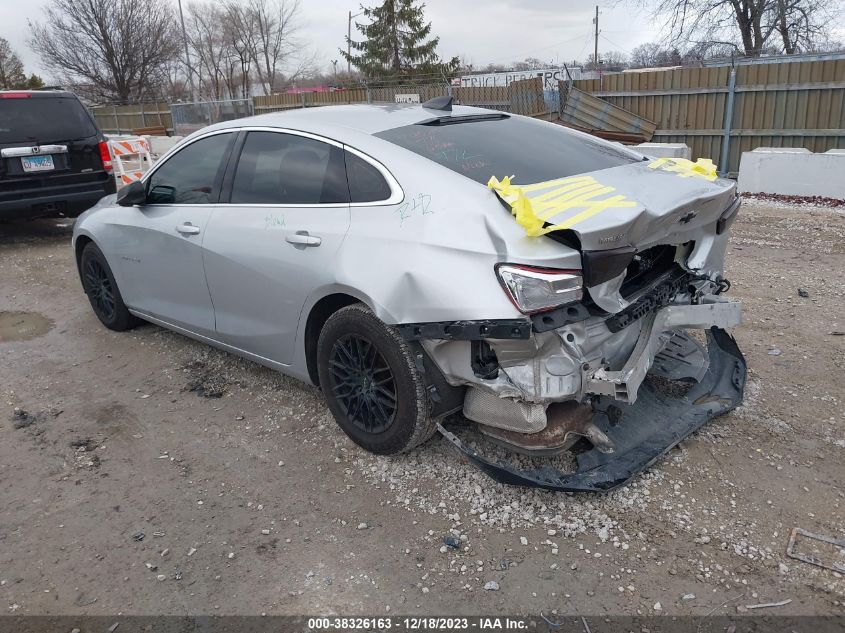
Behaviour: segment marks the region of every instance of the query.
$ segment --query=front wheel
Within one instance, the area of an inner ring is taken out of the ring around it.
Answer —
[[[117,331],[124,331],[130,329],[139,323],[139,319],[130,314],[123,301],[111,270],[102,252],[92,241],[84,247],[80,261],[80,269],[84,291],[88,297],[92,308],[98,318],[107,328]]]
[[[317,359],[320,384],[330,409],[341,429],[358,445],[375,454],[394,454],[410,450],[430,438],[436,429],[436,422],[430,418],[424,378],[419,372],[410,348],[394,329],[386,325],[363,304],[355,304],[340,309],[327,320],[320,334],[317,350]]]

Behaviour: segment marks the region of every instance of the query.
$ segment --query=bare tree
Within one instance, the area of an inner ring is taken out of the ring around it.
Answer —
[[[0,38],[0,89],[20,88],[24,86],[27,80],[24,71],[23,64],[19,57],[12,49],[8,41],[4,38]]]
[[[826,1],[822,0],[633,0],[639,5],[649,7],[658,18],[663,18],[671,44],[695,47],[699,55],[707,55],[711,47],[729,47],[741,55],[758,56],[772,47],[778,35],[782,41],[781,51],[790,54],[811,49],[824,40],[834,21],[830,18],[839,11],[841,0]]]
[[[280,86],[283,68],[291,61],[298,46],[296,20],[299,10],[298,0],[249,0],[245,9],[250,15],[248,22],[254,30],[250,38],[250,51],[256,74],[265,94],[270,94]],[[298,68],[293,69],[288,78],[294,78],[303,72],[302,59]]]
[[[521,61],[516,61],[511,64],[513,70],[518,71],[525,71],[555,66],[553,62],[547,62],[535,57],[529,57]]]
[[[628,67],[627,58],[625,54],[619,51],[611,51],[600,53],[597,65],[593,54],[590,55],[583,67],[584,70],[600,70],[606,72],[618,72]]]
[[[630,68],[650,68],[676,66],[682,64],[682,57],[677,48],[666,49],[657,43],[646,43],[636,47],[631,51],[630,60]]]
[[[827,20],[830,16],[827,5],[817,0],[776,0],[772,8],[775,15],[775,27],[781,39],[783,50],[786,54],[792,54],[805,50],[813,50],[826,42],[828,34],[827,27]]]
[[[156,82],[161,79],[163,66],[178,55],[178,39],[174,31],[174,16],[168,0],[52,0],[46,9],[44,22],[30,23],[31,36],[28,43],[40,56],[45,66],[67,82],[87,85],[93,98],[124,103],[151,96],[159,90]]]
[[[188,6],[188,37],[193,57],[196,61],[196,67],[201,95],[206,98],[221,99],[230,96],[230,86],[228,82],[231,51],[228,40],[225,36],[226,10],[219,4],[196,2]]]
[[[232,51],[232,58],[230,62],[233,78],[239,81],[238,90],[240,97],[245,98],[249,97],[251,93],[251,65],[254,57],[253,53],[254,43],[254,14],[239,3],[233,0],[224,1],[225,21],[223,28],[224,35]],[[233,91],[235,93],[233,80]]]

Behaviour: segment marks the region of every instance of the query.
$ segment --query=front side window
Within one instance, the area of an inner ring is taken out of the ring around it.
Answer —
[[[349,199],[342,149],[314,139],[285,133],[255,131],[248,133],[239,160],[233,182],[230,203],[235,204],[318,204],[347,203]]]
[[[231,132],[211,136],[195,141],[171,157],[154,172],[148,181],[147,200],[149,204],[204,204],[216,202],[216,189],[224,159],[228,155],[234,136]]]

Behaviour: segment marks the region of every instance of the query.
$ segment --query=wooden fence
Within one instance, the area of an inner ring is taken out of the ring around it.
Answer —
[[[256,114],[274,111],[331,105],[362,103],[396,103],[396,95],[418,95],[421,102],[437,97],[450,94],[450,86],[440,83],[425,85],[397,85],[385,87],[360,88],[320,93],[278,94],[254,97],[254,106]],[[456,103],[500,110],[515,111],[511,95],[517,92],[506,87],[453,87],[451,91]],[[524,97],[519,102],[537,102]],[[542,88],[539,87],[540,98],[542,102]],[[520,93],[527,92],[524,87]]]
[[[741,153],[760,147],[804,147],[816,153],[845,147],[845,55],[838,59],[751,64],[728,67],[688,68],[612,74],[596,79],[575,81],[574,86],[657,124],[652,141],[685,143],[691,147],[693,157],[707,157],[717,163],[724,174],[736,175]]]
[[[131,134],[133,129],[162,126],[166,128],[169,134],[173,133],[170,104],[163,102],[113,106],[109,105],[92,107],[91,111],[100,129],[106,134]]]

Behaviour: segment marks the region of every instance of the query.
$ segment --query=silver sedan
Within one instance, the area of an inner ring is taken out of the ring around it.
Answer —
[[[484,109],[456,106],[444,98],[418,106],[334,106],[263,115],[214,125],[191,135],[163,157],[143,179],[104,199],[77,220],[72,238],[82,284],[96,315],[106,327],[122,331],[146,320],[320,386],[339,426],[362,448],[385,455],[418,447],[438,430],[473,462],[500,481],[563,490],[606,490],[622,483],[711,418],[736,406],[742,398],[746,364],[725,328],[740,323],[740,305],[724,297],[723,259],[739,200],[733,182],[718,178],[708,162],[649,158],[627,148],[555,124]],[[530,456],[548,456],[579,446],[578,471],[565,473],[546,467],[524,469],[486,456],[480,448],[487,441]]]

